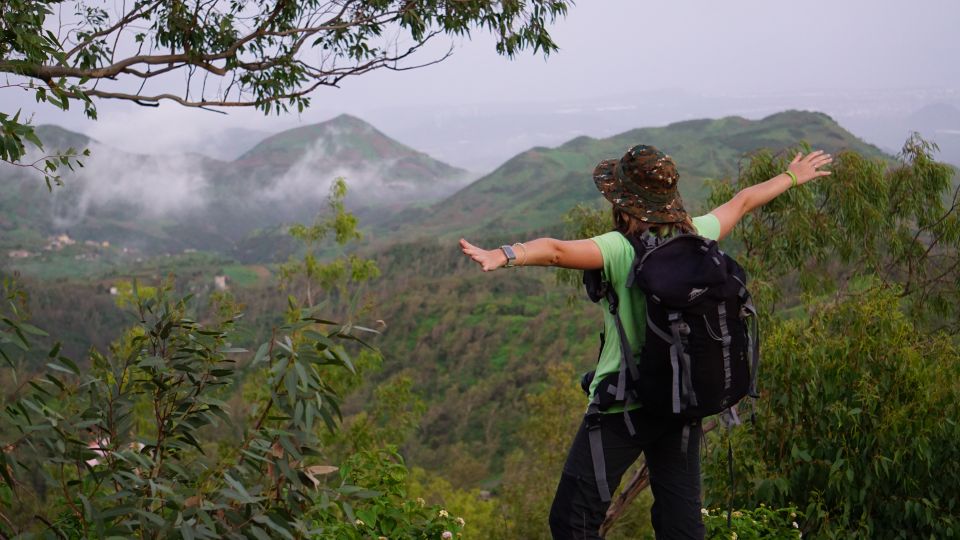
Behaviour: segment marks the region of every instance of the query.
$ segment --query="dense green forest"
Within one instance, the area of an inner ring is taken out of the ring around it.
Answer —
[[[365,187],[336,183],[315,221],[296,226],[277,220],[213,249],[151,244],[147,233],[137,254],[121,250],[132,234],[92,246],[94,224],[72,229],[78,242],[45,251],[42,245],[56,232],[43,212],[21,216],[4,233],[5,248],[38,254],[5,263],[6,300],[0,346],[9,364],[4,370],[4,506],[11,510],[3,527],[92,536],[154,527],[225,534],[252,523],[267,536],[401,537],[458,530],[466,538],[541,538],[562,459],[585,404],[576,380],[595,361],[599,315],[566,275],[539,268],[482,274],[461,257],[454,240],[461,234],[488,246],[540,235],[575,237],[610,226],[589,177],[594,164],[636,141],[651,140],[677,157],[689,206],[703,212],[745,187],[777,174],[797,141],[840,154],[832,178],[789,192],[744,221],[725,245],[747,268],[764,317],[761,395],[743,428],[707,436],[706,505],[724,509],[732,496],[741,532],[767,519],[814,537],[947,537],[958,534],[956,428],[960,270],[960,230],[954,169],[936,162],[935,149],[915,137],[899,156],[887,156],[856,139],[823,114],[788,112],[755,122],[737,118],[695,121],[529,150],[440,202],[381,210],[376,221],[349,212],[352,195]],[[610,538],[635,538],[650,534],[645,494],[612,527]],[[272,143],[292,152],[317,130],[275,137]],[[735,449],[736,484],[729,486],[724,442],[730,436]],[[23,189],[3,191],[4,208],[21,208]],[[103,222],[110,208],[92,213],[85,223]],[[87,447],[110,433],[102,451]]]

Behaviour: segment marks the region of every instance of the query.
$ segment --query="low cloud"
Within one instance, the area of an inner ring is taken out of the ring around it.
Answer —
[[[149,156],[124,153],[94,142],[90,147],[91,155],[83,160],[84,167],[62,175],[65,185],[54,190],[52,223],[56,228],[65,228],[78,224],[92,212],[105,212],[128,211],[149,219],[169,218],[183,215],[205,206],[208,181],[202,157],[185,155],[167,156]]]
[[[267,145],[263,155],[251,156],[252,161],[221,162],[196,154],[150,155],[121,151],[101,142],[90,142],[91,155],[83,160],[85,166],[73,172],[63,171],[64,186],[55,188],[44,204],[49,204],[49,224],[55,230],[73,230],[93,224],[111,229],[151,230],[167,224],[187,224],[199,226],[236,238],[246,229],[293,221],[304,221],[325,210],[332,182],[341,176],[348,184],[347,206],[352,210],[373,207],[380,215],[413,204],[437,202],[468,183],[471,177],[439,178],[430,162],[418,163],[416,158],[376,159],[370,149],[352,142],[364,138],[363,126],[340,127],[328,124],[319,137],[304,150],[292,150],[287,153],[294,161],[281,175],[273,165],[279,159]],[[237,207],[254,209],[248,219],[233,220],[230,211],[236,202]],[[228,217],[222,224],[216,216]],[[269,144],[283,145],[285,141],[275,141]]]
[[[356,131],[346,132],[334,126],[328,126],[323,137],[319,139],[279,178],[261,191],[262,198],[275,201],[323,203],[327,199],[332,181],[342,177],[348,185],[348,199],[361,206],[402,204],[426,199],[435,200],[451,193],[467,183],[467,177],[416,181],[396,178],[400,160],[394,159],[360,162],[353,166],[334,165],[338,156],[343,155],[344,147],[340,141],[347,136],[357,136]]]

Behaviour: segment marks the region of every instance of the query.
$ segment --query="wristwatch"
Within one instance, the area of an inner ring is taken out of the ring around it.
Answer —
[[[511,245],[502,245],[500,248],[503,252],[506,257],[507,261],[505,267],[512,267],[517,266],[513,263],[516,261],[516,255]]]

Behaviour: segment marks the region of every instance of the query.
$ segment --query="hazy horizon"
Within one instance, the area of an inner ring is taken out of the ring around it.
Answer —
[[[669,103],[656,102],[630,103],[615,97],[578,102],[570,101],[538,104],[504,103],[493,105],[464,104],[459,106],[376,111],[365,114],[347,111],[331,113],[328,117],[311,119],[309,124],[325,122],[341,114],[348,114],[366,121],[391,138],[448,164],[466,169],[475,175],[486,174],[515,155],[535,146],[557,146],[579,136],[605,138],[638,128],[655,127],[693,119],[739,116],[754,120],[788,110],[809,110],[827,114],[856,136],[890,153],[895,153],[913,130],[940,143],[944,159],[960,167],[960,154],[949,151],[960,144],[960,92],[939,90],[920,96],[888,91],[862,91],[839,95],[780,96],[775,94],[745,97],[707,96],[673,96]],[[304,126],[308,122],[274,126],[230,126],[205,131],[199,136],[170,139],[156,138],[139,141],[134,137],[116,137],[111,133],[95,129],[91,131],[54,121],[49,123],[84,133],[106,146],[129,152],[149,155],[194,153],[225,161],[231,161],[263,140],[282,131]],[[926,110],[947,106],[953,114],[941,115],[936,127],[931,127],[930,118],[918,119]],[[156,135],[158,130],[145,128]]]
[[[484,34],[453,41],[454,56],[437,65],[406,72],[375,72],[344,81],[342,88],[317,90],[311,107],[300,115],[267,116],[249,109],[220,114],[164,103],[158,108],[144,108],[128,102],[98,101],[99,121],[89,121],[76,107],[67,112],[36,104],[31,93],[7,89],[3,96],[9,108],[20,108],[37,123],[53,123],[88,135],[114,148],[137,153],[165,153],[202,150],[229,132],[231,142],[241,146],[247,130],[265,135],[349,113],[368,121],[389,136],[445,162],[481,174],[519,152],[536,145],[554,146],[579,135],[603,137],[638,127],[655,126],[693,118],[739,115],[754,119],[787,109],[816,110],[829,114],[861,138],[894,151],[913,127],[904,123],[924,107],[941,104],[960,107],[960,71],[954,69],[960,46],[955,34],[960,17],[960,3],[947,0],[926,0],[909,6],[886,0],[810,1],[801,8],[757,0],[723,4],[702,0],[656,5],[628,0],[576,4],[551,30],[561,50],[546,59],[526,52],[512,60],[495,55],[493,40]],[[421,61],[440,55],[451,42],[441,40],[428,47]],[[960,125],[949,124],[937,135],[960,143]]]

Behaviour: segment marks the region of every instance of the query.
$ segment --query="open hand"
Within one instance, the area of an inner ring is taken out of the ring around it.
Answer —
[[[797,177],[797,184],[803,184],[814,179],[831,174],[831,171],[817,170],[833,162],[832,156],[820,150],[816,150],[803,157],[802,153],[798,153],[788,166],[788,170],[794,173]]]
[[[484,272],[491,271],[501,267],[505,265],[507,261],[506,256],[501,249],[491,250],[485,250],[473,245],[461,238],[459,243],[463,253],[479,264]]]

